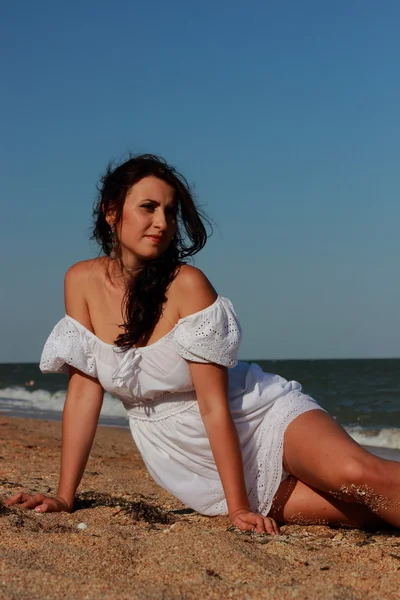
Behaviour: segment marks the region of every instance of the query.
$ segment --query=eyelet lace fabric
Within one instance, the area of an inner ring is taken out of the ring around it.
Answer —
[[[282,480],[283,469],[282,464],[283,458],[284,434],[289,424],[298,416],[311,410],[320,409],[319,405],[310,397],[300,392],[291,392],[291,393],[277,401],[268,418],[263,421],[258,438],[258,446],[257,459],[246,466],[246,480],[252,482],[248,490],[249,501],[252,508],[265,516],[269,513],[275,494]]]
[[[218,364],[231,368],[237,364],[237,353],[241,339],[241,327],[232,305],[228,299],[219,296],[217,301],[207,309],[181,320],[175,331],[174,340],[179,354],[187,360],[205,363],[209,362]]]
[[[53,373],[55,372],[68,374],[69,370],[69,365],[92,377],[97,377],[96,361],[92,351],[92,338],[90,332],[84,328],[78,328],[72,319],[65,317],[56,324],[47,341],[43,350],[40,362],[40,368],[43,373]]]

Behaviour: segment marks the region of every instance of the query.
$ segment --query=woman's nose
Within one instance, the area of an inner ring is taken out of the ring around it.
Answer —
[[[157,210],[155,214],[155,223],[154,221],[155,226],[159,229],[164,230],[167,228],[167,220],[164,211],[160,210]]]

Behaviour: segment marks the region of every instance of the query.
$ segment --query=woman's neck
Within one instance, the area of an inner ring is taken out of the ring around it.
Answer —
[[[109,258],[107,262],[106,269],[107,279],[111,282],[113,286],[125,289],[129,281],[131,281],[135,274],[135,271],[140,271],[140,266],[128,266],[124,263],[122,259],[118,258]]]

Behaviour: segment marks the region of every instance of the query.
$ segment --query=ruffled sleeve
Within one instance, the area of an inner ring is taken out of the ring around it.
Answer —
[[[68,374],[68,366],[72,366],[86,374],[92,377],[97,377],[97,373],[95,359],[92,353],[92,343],[90,332],[79,323],[70,317],[66,316],[58,322],[52,331],[45,344],[41,357],[40,364],[40,368],[43,373],[64,373]]]
[[[179,354],[186,360],[203,363],[214,363],[231,368],[237,364],[237,354],[241,338],[241,330],[239,321],[231,303],[228,299],[218,296],[217,300],[207,308],[182,319],[178,322],[174,334],[174,343]]]

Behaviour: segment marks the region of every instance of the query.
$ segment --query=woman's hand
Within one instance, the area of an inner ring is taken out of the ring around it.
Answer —
[[[33,509],[37,512],[71,512],[72,508],[62,497],[58,496],[51,497],[40,494],[34,494],[19,493],[7,499],[4,503],[7,506],[17,505],[21,508],[26,509]]]
[[[230,515],[231,523],[243,531],[253,530],[258,533],[266,533],[272,535],[278,535],[280,532],[277,524],[274,519],[268,517],[264,517],[261,515],[245,509],[239,509]]]

